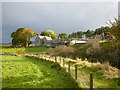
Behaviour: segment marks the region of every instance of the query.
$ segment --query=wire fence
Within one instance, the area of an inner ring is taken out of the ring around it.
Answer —
[[[82,71],[78,68],[78,64],[79,65],[77,60],[73,60],[69,58],[65,58],[58,56],[51,56],[47,54],[43,53],[39,54],[35,54],[31,55],[29,54],[25,56],[32,56],[43,59],[49,61],[51,61],[57,63],[63,68],[65,68],[65,70],[71,74],[71,75],[76,81],[79,85],[80,87],[85,88],[90,88],[90,90],[94,90],[92,89],[96,86],[93,84],[93,73],[92,72],[88,74],[84,73],[84,71]]]

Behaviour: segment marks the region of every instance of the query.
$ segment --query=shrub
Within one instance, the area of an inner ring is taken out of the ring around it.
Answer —
[[[99,39],[90,39],[87,43],[86,45],[89,47],[86,49],[86,54],[89,56],[95,56],[95,57],[99,56],[99,51],[100,53],[101,48],[99,44]]]
[[[77,53],[76,55],[77,51],[75,48],[69,46],[61,45],[62,46],[58,46],[55,48],[51,48],[48,50],[48,54],[53,55],[65,57],[76,58]]]
[[[17,54],[24,55],[25,51],[24,53],[24,49],[19,49],[21,50],[17,50],[16,53]]]

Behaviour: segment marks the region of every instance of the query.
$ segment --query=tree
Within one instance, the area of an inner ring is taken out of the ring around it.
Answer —
[[[110,37],[109,30],[110,32],[110,27],[107,26],[103,27],[102,25],[102,27],[95,29],[94,35],[101,35],[103,41],[103,39],[106,39]]]
[[[44,36],[48,36],[52,38],[52,39],[56,39],[57,37],[57,36],[54,31],[50,30],[46,31],[42,31],[40,35]]]
[[[110,28],[107,26],[103,27],[102,25],[102,27],[95,29],[95,30],[94,34],[97,35],[101,35],[103,33],[107,34],[109,32]]]
[[[116,38],[113,38],[119,41],[120,41],[120,19],[119,21],[116,17],[114,22],[109,21],[110,24],[109,24],[111,31],[110,29],[110,34],[114,36]]]
[[[68,38],[68,34],[66,33],[62,33],[57,36],[62,39],[67,39]]]
[[[68,37],[71,38],[76,38],[77,37],[77,33],[75,32],[74,31],[71,35],[70,33]]]
[[[88,30],[85,32],[83,33],[87,36],[85,37],[92,37],[94,33],[94,31],[92,30]]]
[[[86,32],[82,31],[74,32],[67,37],[74,38],[82,38],[82,37],[85,33],[86,37],[92,37],[94,33],[94,31],[92,30],[87,30]]]
[[[71,35],[70,33],[68,37],[71,38],[82,38],[82,35],[85,33],[83,31],[79,31],[77,32],[73,32]]]
[[[12,45],[16,45],[15,46],[17,45],[26,46],[31,44],[30,38],[36,36],[37,34],[38,33],[30,29],[26,28],[18,28],[16,31],[11,33],[12,41]]]
[[[109,41],[112,46],[113,46],[114,50],[115,53],[116,51],[116,56],[117,62],[116,61],[117,65],[117,66],[120,70],[120,56],[119,58],[120,52],[120,19],[119,21],[120,16],[117,20],[117,18],[114,18],[114,22],[109,21],[110,24],[109,24],[111,31],[110,29],[110,34],[114,37]]]
[[[81,31],[79,31],[77,32],[78,38],[82,38],[82,35],[85,33]]]
[[[108,40],[107,45],[104,45],[103,43],[103,51],[106,52],[102,55],[106,58],[104,59],[108,59],[111,64],[112,65],[118,67],[116,68],[120,68],[120,63],[119,65],[120,61],[120,56],[119,58],[120,52],[120,22],[116,17],[115,19],[112,23],[112,21],[109,21],[109,26],[110,30],[109,28],[109,33],[112,37],[112,38]]]

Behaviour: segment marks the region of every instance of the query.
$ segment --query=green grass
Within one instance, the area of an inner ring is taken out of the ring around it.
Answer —
[[[69,73],[68,73],[57,64],[40,59],[31,57],[17,56],[13,56],[3,55],[2,58],[2,87],[5,88],[78,88],[78,86],[74,80],[70,75]]]
[[[29,52],[47,52],[48,47],[29,47],[24,49],[26,50],[24,51]]]
[[[10,48],[10,46],[0,46],[0,48]]]
[[[27,53],[36,53],[43,52],[47,52],[48,47],[33,47],[19,48],[14,48],[7,46],[2,46],[1,50],[2,48],[2,52],[7,52],[16,53],[18,51],[22,50]]]
[[[102,74],[102,72],[101,72],[97,69],[94,68],[93,70],[93,68],[83,67],[79,69],[80,71],[80,73],[82,77],[81,79],[85,79],[81,81],[83,81],[87,83],[89,83],[86,79],[86,78],[89,79],[89,76],[92,71],[93,73],[93,78],[94,86],[97,88],[120,88],[119,84],[118,86],[118,81],[114,79],[109,79],[105,78]],[[79,67],[81,67],[80,65]]]

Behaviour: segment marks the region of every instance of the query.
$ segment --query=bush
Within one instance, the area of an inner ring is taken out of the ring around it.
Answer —
[[[62,46],[58,46],[55,48],[51,48],[48,50],[48,54],[53,55],[59,56],[72,58],[76,58],[77,56],[76,52],[77,54],[77,50],[74,48],[69,46],[61,45]]]
[[[19,49],[21,50],[17,50],[16,53],[17,54],[24,55],[25,51],[24,53],[24,49]]]

